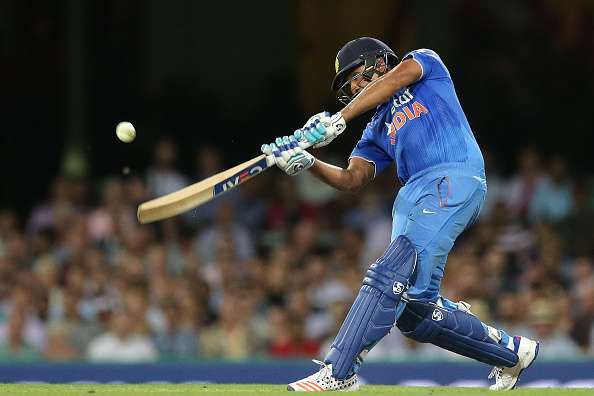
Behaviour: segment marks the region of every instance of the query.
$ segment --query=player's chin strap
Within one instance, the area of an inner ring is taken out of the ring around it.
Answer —
[[[396,320],[396,307],[400,301],[403,294],[409,286],[409,280],[414,271],[416,264],[416,252],[412,243],[406,236],[399,236],[388,247],[383,256],[370,266],[363,281],[363,285],[360,290],[340,329],[338,334],[324,360],[328,364],[332,364],[333,377],[340,380],[350,377],[355,371],[360,362],[356,361],[370,349],[390,331]]]

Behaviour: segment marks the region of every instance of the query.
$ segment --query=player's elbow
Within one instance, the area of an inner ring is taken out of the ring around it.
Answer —
[[[395,92],[418,81],[422,76],[423,71],[419,63],[413,59],[406,59],[397,66],[397,67],[386,74],[386,83],[391,84],[391,85]]]
[[[359,192],[363,190],[363,189],[367,183],[362,179],[351,174],[347,174],[345,182],[341,185],[341,191],[354,194]]]
[[[343,188],[340,190],[350,193],[358,193],[374,178],[375,172],[375,165],[359,158],[352,158],[347,169],[344,170],[343,175]]]

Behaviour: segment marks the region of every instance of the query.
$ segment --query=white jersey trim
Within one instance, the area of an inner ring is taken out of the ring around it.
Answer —
[[[412,59],[413,60],[420,66],[421,70],[421,76],[417,79],[416,83],[417,82],[423,79],[424,75],[424,70],[423,66],[421,62],[415,58],[415,54],[412,52],[410,52],[404,59],[404,60],[408,59]]]
[[[373,164],[374,168],[374,174],[373,178],[374,180],[376,176],[377,166],[375,162],[375,161],[369,159],[358,155],[353,155],[348,158],[349,163],[352,158],[358,158],[362,159],[367,162]]]

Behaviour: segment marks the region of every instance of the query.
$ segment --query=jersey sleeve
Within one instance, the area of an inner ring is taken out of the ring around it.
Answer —
[[[439,56],[435,51],[428,49],[416,49],[404,55],[403,60],[411,58],[418,62],[422,69],[422,74],[419,80],[426,79],[431,79],[450,78],[449,72],[445,65]]]
[[[391,157],[376,143],[373,137],[376,129],[380,122],[379,117],[374,117],[368,124],[364,130],[361,138],[356,145],[349,157],[349,160],[355,157],[364,159],[364,160],[373,164],[375,169],[374,173],[374,177],[390,165],[393,161]]]

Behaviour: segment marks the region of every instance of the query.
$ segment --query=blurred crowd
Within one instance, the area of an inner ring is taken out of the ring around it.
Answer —
[[[74,360],[138,362],[172,359],[203,359],[302,358],[324,356],[360,286],[364,270],[381,254],[389,242],[393,199],[398,190],[393,170],[380,175],[364,192],[356,195],[339,193],[307,175],[291,178],[273,169],[204,206],[172,219],[147,226],[136,223],[136,204],[227,168],[216,148],[204,146],[196,155],[195,171],[184,174],[175,167],[176,146],[166,139],[156,146],[154,161],[145,174],[118,175],[98,182],[80,178],[57,177],[46,197],[22,217],[10,208],[0,209],[0,360]],[[543,157],[538,151],[528,148],[519,153],[513,176],[498,175],[496,158],[488,157],[487,171],[489,194],[479,222],[461,236],[449,257],[441,293],[450,299],[466,301],[483,321],[541,341],[542,358],[575,359],[594,356],[594,184],[591,178],[573,179],[568,162],[560,156]],[[394,331],[369,354],[369,359],[386,360],[459,358],[427,344],[416,344]],[[345,161],[325,158],[338,164]]]

